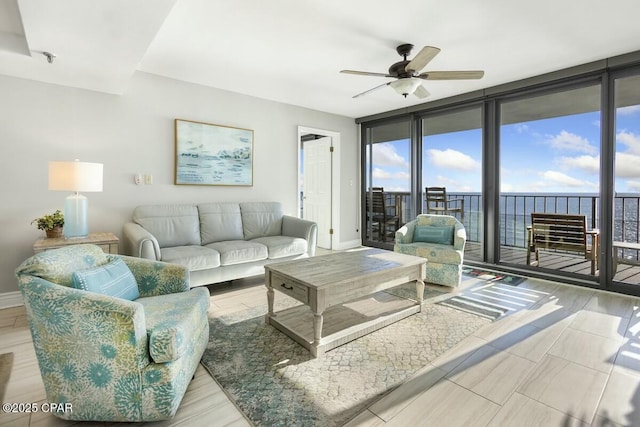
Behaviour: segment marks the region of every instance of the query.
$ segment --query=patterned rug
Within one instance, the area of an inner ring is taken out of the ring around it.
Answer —
[[[265,325],[266,303],[262,306],[211,319],[210,341],[202,360],[204,366],[246,416],[257,426],[341,426],[387,392],[401,384],[413,374],[457,343],[491,321],[471,314],[434,304],[433,301],[445,297],[445,293],[432,290],[425,290],[426,301],[421,312],[330,351],[321,358],[313,359],[307,350],[271,326]],[[415,285],[405,285],[393,289],[394,294],[415,298]],[[276,294],[276,311],[298,304],[280,294]]]

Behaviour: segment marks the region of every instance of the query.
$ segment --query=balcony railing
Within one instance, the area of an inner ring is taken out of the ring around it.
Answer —
[[[530,224],[532,212],[562,213],[571,214],[585,214],[590,228],[600,228],[599,207],[600,197],[595,194],[502,193],[500,197],[499,205],[500,225],[500,245],[509,247],[526,248],[527,228]],[[614,241],[640,242],[640,194],[617,194],[614,203]],[[464,199],[464,215],[456,215],[466,226],[468,242],[480,242],[482,238],[483,214],[481,193],[448,193],[447,197]],[[398,215],[403,224],[415,218],[412,207],[410,192],[385,192],[385,201],[391,214]],[[622,256],[627,259],[640,260],[639,250],[623,249]],[[423,201],[422,212],[426,211]]]

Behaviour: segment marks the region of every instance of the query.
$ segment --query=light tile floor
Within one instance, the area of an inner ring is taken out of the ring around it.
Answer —
[[[350,426],[640,426],[640,299],[533,279],[528,279],[516,289],[536,296],[519,310],[481,329],[414,375],[411,379],[376,402],[350,422]],[[46,402],[23,307],[0,310],[0,353],[15,352],[15,361],[5,400],[12,402]],[[157,425],[246,426],[250,425],[203,368],[199,367],[175,418]],[[235,282],[231,285],[211,285],[211,315],[219,315],[245,309],[263,303],[265,292],[260,278]],[[49,414],[0,414],[0,426],[65,426],[75,424],[61,420]],[[86,425],[105,425],[105,423],[75,423]],[[465,280],[460,292],[469,286]]]
[[[527,290],[541,296],[537,302],[490,324],[465,340],[418,373],[410,380],[378,401],[351,422],[347,426],[404,426],[408,425],[487,426],[640,426],[640,299],[631,297],[528,278],[518,289]]]

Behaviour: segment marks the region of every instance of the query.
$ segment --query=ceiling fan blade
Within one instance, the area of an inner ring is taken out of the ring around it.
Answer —
[[[419,98],[422,99],[427,98],[430,94],[427,90],[423,85],[419,85],[414,92],[414,95]]]
[[[476,79],[481,79],[484,75],[484,71],[476,70],[471,70],[467,71],[431,71],[422,73],[418,77],[422,79],[431,80],[453,80]]]
[[[425,46],[405,67],[405,71],[411,74],[419,71],[423,69],[440,51],[440,49],[435,47],[429,46]]]
[[[340,73],[369,76],[388,77],[394,77],[389,75],[387,73],[383,73],[367,72],[363,71],[347,70],[341,70]]]
[[[390,85],[393,82],[388,82],[381,85],[375,87],[366,91],[353,96],[353,98],[356,98],[362,96],[379,89],[386,86]]]

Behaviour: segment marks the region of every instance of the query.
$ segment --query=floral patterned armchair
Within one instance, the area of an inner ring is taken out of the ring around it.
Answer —
[[[154,421],[173,417],[193,376],[209,338],[208,310],[209,294],[206,288],[189,289],[189,273],[185,267],[156,261],[105,254],[96,245],[75,245],[39,253],[24,261],[15,271],[23,297],[48,403],[66,404],[73,410],[55,414],[63,419],[102,421]],[[136,299],[130,300],[74,288],[75,271],[91,271],[116,262],[122,264],[119,260],[123,261],[137,283]]]
[[[462,273],[462,267],[464,255],[464,248],[466,241],[466,232],[464,226],[455,217],[447,215],[441,215],[421,214],[414,220],[407,223],[396,232],[395,239],[394,251],[402,253],[427,258],[427,262],[425,282],[433,283],[452,287],[456,287],[460,285]]]

